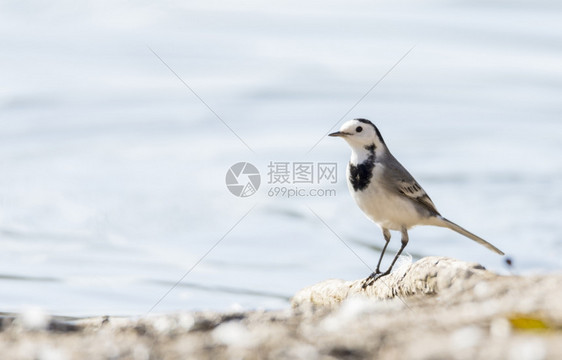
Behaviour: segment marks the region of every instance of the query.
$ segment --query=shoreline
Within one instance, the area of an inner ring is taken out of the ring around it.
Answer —
[[[0,350],[11,359],[174,359],[195,358],[199,359],[266,358],[307,359],[366,358],[403,359],[555,359],[562,357],[562,273],[528,276],[501,276],[488,271],[478,265],[447,258],[427,257],[390,274],[386,282],[377,282],[366,291],[361,291],[361,281],[328,280],[299,291],[293,298],[292,307],[281,310],[214,312],[183,312],[131,317],[104,316],[87,318],[37,316],[26,319],[21,315],[4,313],[0,318]]]

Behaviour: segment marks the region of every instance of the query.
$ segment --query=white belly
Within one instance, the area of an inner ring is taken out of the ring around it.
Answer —
[[[409,199],[402,196],[385,191],[374,184],[378,184],[378,179],[384,171],[384,166],[378,162],[374,169],[372,178],[368,186],[364,190],[355,191],[349,180],[349,174],[347,174],[347,180],[349,189],[352,196],[360,208],[366,215],[370,219],[376,223],[381,227],[391,230],[401,230],[402,227],[410,228],[421,222],[420,215]]]

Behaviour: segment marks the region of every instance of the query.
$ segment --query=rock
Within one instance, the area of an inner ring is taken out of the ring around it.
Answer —
[[[494,279],[499,276],[486,270],[480,265],[475,263],[469,263],[449,258],[437,257],[426,257],[411,265],[405,265],[388,275],[379,279],[370,286],[363,289],[363,279],[354,281],[328,280],[299,291],[292,299],[293,308],[303,305],[332,305],[337,304],[348,298],[355,296],[363,296],[378,300],[406,297],[419,294],[434,295],[446,291],[465,291],[480,282]]]
[[[77,358],[100,359],[231,359],[235,358],[254,359],[270,358],[281,359],[356,359],[369,358],[394,359],[561,359],[562,353],[562,275],[556,274],[530,276],[501,276],[487,271],[478,265],[445,258],[429,257],[403,267],[365,290],[361,289],[361,281],[330,280],[304,289],[294,295],[291,309],[271,311],[257,311],[222,313],[210,312],[190,312],[134,318],[104,317],[74,320],[47,316],[41,317],[47,322],[38,326],[24,326],[20,316],[3,316],[0,334],[0,348],[3,358],[18,359],[72,359]]]

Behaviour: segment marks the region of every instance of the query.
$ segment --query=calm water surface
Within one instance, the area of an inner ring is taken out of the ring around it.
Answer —
[[[362,215],[347,192],[344,175],[350,150],[342,140],[324,137],[341,118],[366,117],[376,122],[394,155],[414,174],[444,215],[494,243],[512,257],[517,274],[559,271],[562,266],[562,140],[562,22],[562,6],[557,2],[389,2],[326,2],[321,6],[299,2],[280,4],[210,2],[188,5],[173,1],[133,6],[124,2],[67,4],[30,1],[0,4],[0,23],[3,54],[0,58],[0,270],[0,310],[17,311],[33,306],[64,315],[139,314],[177,310],[286,307],[290,296],[300,288],[328,278],[358,279],[371,271],[341,242],[348,244],[360,258],[374,267],[382,241],[381,231]],[[451,256],[507,274],[502,258],[449,230],[425,227],[412,229],[407,252],[415,258],[431,255]],[[321,163],[337,163],[337,182],[270,184],[270,163]],[[225,175],[229,166],[241,161],[251,161],[262,173],[259,191],[246,199],[233,196],[225,187]],[[268,196],[281,184],[289,189],[330,190],[332,196]],[[149,49],[153,49],[182,80],[183,84]],[[393,234],[392,250],[399,247],[398,234]],[[212,111],[186,87],[187,83]],[[369,91],[391,69],[383,81]]]

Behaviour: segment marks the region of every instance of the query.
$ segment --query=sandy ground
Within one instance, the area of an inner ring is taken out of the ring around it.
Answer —
[[[361,281],[332,280],[304,289],[294,296],[292,309],[269,311],[254,311],[235,313],[177,313],[135,318],[111,318],[105,317],[81,319],[52,318],[45,314],[4,315],[1,319],[0,346],[2,359],[258,359],[266,358],[285,359],[530,359],[562,359],[562,274],[523,277],[494,275],[477,265],[444,258],[425,258],[390,275],[385,282],[378,282],[366,291],[361,288]]]

